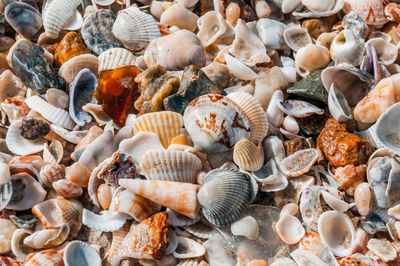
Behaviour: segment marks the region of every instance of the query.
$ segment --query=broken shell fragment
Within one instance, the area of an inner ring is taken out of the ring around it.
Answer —
[[[173,253],[173,254],[175,258],[183,259],[188,258],[194,258],[203,256],[205,253],[205,248],[200,244],[193,240],[189,238],[183,237],[178,237],[180,236],[177,237],[178,241],[178,245],[176,249]]]
[[[280,168],[283,173],[289,177],[297,177],[302,175],[308,172],[320,156],[320,152],[316,149],[310,148],[311,149],[300,150],[289,156],[284,159],[280,164]]]

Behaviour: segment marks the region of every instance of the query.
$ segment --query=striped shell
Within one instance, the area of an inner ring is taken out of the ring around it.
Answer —
[[[61,197],[57,199],[56,205],[60,213],[63,223],[65,223],[70,226],[70,229],[71,235],[75,237],[79,233],[82,223],[82,213],[83,207],[79,201],[75,201],[65,199]]]
[[[114,23],[113,27],[112,32],[117,39],[128,49],[134,51],[138,51],[142,50],[153,40],[162,36],[158,27],[157,22],[152,16],[141,11],[136,7],[132,6],[128,8],[120,11]]]
[[[311,148],[309,149],[300,150],[282,160],[280,165],[280,169],[286,176],[291,177],[297,177],[302,175],[308,172],[320,156],[320,152],[317,149]]]
[[[62,266],[64,265],[63,258],[55,249],[47,249],[49,250],[44,250],[34,254],[29,257],[27,261],[24,265],[27,266]]]
[[[136,58],[129,50],[122,48],[112,48],[100,54],[98,58],[99,62],[98,71],[99,73],[106,70],[109,70],[121,67],[131,66],[135,64]]]
[[[131,216],[136,220],[140,222],[146,218],[150,217],[155,211],[155,210],[148,200],[142,197],[132,193],[127,190],[125,190],[115,195],[115,201],[113,205],[113,211],[127,214]]]
[[[70,59],[61,66],[59,70],[59,75],[65,79],[67,83],[71,83],[81,70],[85,68],[87,68],[92,72],[96,74],[99,66],[99,61],[97,57],[97,56],[90,54],[83,54],[74,57]]]
[[[218,168],[207,173],[204,183],[200,189],[197,197],[202,209],[203,213],[207,220],[216,225],[221,226],[230,224],[239,218],[244,213],[251,202],[253,194],[252,185],[249,179],[246,175],[234,169]]]
[[[198,149],[209,153],[213,152],[222,152],[232,148],[239,140],[250,137],[250,122],[245,112],[241,109],[239,105],[229,98],[216,94],[209,94],[198,97],[189,104],[184,113],[184,120],[185,128],[189,134],[192,141]]]
[[[95,249],[84,242],[76,240],[71,242],[65,247],[63,256],[65,265],[66,266],[85,265],[98,266],[102,265],[101,259],[99,254]]]
[[[176,112],[168,111],[163,111],[161,112],[147,113],[141,116],[134,121],[132,127],[133,125],[134,133],[136,134],[143,131],[156,133],[159,137],[162,144],[166,149],[171,142],[171,140],[179,134],[179,130],[183,127],[183,120],[182,115]]]
[[[124,226],[119,229],[112,232],[112,241],[110,249],[107,251],[106,256],[108,262],[112,265],[119,265],[120,258],[118,255],[118,250],[123,240],[129,231],[130,227],[130,223],[126,223]]]
[[[263,147],[260,142],[258,146],[249,140],[244,139],[237,142],[234,147],[233,158],[234,162],[242,169],[248,171],[257,171],[263,166],[264,162],[264,154]]]
[[[70,130],[72,130],[75,125],[68,112],[60,108],[55,107],[38,96],[35,95],[26,99],[25,98],[25,102],[32,110],[37,112],[47,120],[55,124]]]
[[[72,198],[80,196],[83,192],[82,188],[77,184],[69,180],[63,179],[57,181],[52,183],[52,185],[55,191],[61,196],[67,198]]]
[[[262,141],[268,132],[268,121],[267,116],[263,108],[259,102],[251,95],[245,92],[235,92],[228,95],[227,97],[231,99],[235,102],[241,107],[248,117],[250,122],[250,135],[249,139],[257,143],[260,141]]]
[[[60,141],[53,139],[49,146],[46,142],[44,145],[43,154],[43,161],[46,163],[55,164],[60,163],[61,159],[62,160],[64,153],[64,148]]]
[[[81,4],[81,0],[52,0],[46,9],[44,14],[43,25],[46,33],[50,38],[55,39],[58,37],[61,30],[73,17],[75,12],[75,9]]]
[[[56,164],[46,164],[48,165],[44,165],[40,171],[40,174],[39,179],[41,183],[42,184],[48,187],[52,187],[52,183],[65,178],[65,171],[64,166],[63,166]]]
[[[348,13],[351,11],[353,11],[362,19],[369,25],[381,25],[385,24],[388,20],[385,16],[384,11],[385,7],[388,2],[385,0],[346,0],[343,8],[344,12]]]
[[[146,152],[143,158],[143,160],[140,166],[146,178],[153,180],[160,180],[181,182],[192,183],[196,183],[196,175],[202,167],[201,161],[198,157],[191,153],[182,151],[172,150],[151,150]]]

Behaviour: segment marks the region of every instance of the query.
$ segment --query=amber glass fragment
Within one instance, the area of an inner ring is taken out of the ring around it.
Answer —
[[[132,112],[135,100],[139,97],[139,93],[135,87],[135,78],[139,72],[136,66],[129,66],[105,71],[101,72],[97,89],[94,94],[97,100],[101,103],[104,110],[118,125],[123,126],[125,122],[127,115]]]

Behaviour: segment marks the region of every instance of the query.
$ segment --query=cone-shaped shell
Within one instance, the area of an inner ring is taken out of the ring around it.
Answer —
[[[259,102],[251,95],[245,92],[235,92],[228,95],[227,97],[231,99],[235,102],[241,107],[248,117],[250,121],[250,135],[249,139],[257,143],[260,141],[262,141],[268,132],[268,121],[267,116],[263,108]]]
[[[298,151],[284,159],[281,163],[280,166],[281,171],[288,177],[295,177],[300,176],[308,172],[320,156],[320,152],[317,149],[311,148],[307,149]]]
[[[207,173],[203,184],[199,191],[198,196],[199,203],[201,204],[203,213],[207,220],[216,225],[221,226],[227,225],[238,219],[245,211],[251,202],[253,194],[251,181],[249,179],[246,175],[234,169],[222,168],[218,168]]]
[[[257,171],[263,166],[264,162],[264,153],[262,144],[257,145],[247,139],[243,139],[236,143],[234,148],[233,157],[235,163],[242,169],[248,171]]]
[[[191,218],[195,218],[197,215],[197,201],[196,194],[198,189],[198,185],[178,182],[162,181],[144,180],[124,179],[120,179],[119,182],[120,186],[127,188],[131,192],[171,209]]]
[[[196,175],[200,169],[201,171],[202,165],[201,160],[195,155],[191,153],[183,151],[173,150],[150,150],[143,155],[143,160],[140,166],[146,178],[153,180],[160,180],[180,182],[191,183],[195,183],[196,179]]]
[[[46,8],[43,15],[44,15],[43,24],[46,34],[51,38],[55,39],[58,37],[61,30],[74,16],[75,10],[81,3],[81,0],[71,0],[67,1],[63,0],[55,0],[50,2]]]
[[[125,213],[131,216],[136,220],[140,222],[144,219],[147,218],[153,214],[155,210],[148,200],[142,197],[132,193],[126,190],[119,193],[115,196],[114,211],[119,212]]]
[[[144,114],[134,121],[132,126],[135,134],[142,131],[147,132],[152,132],[158,135],[163,146],[167,148],[171,142],[171,140],[179,134],[179,130],[183,127],[183,120],[182,116],[178,113],[170,111],[163,111],[161,112],[156,112]]]
[[[216,94],[209,94],[198,97],[189,104],[184,113],[184,120],[185,128],[189,134],[193,142],[198,149],[207,152],[221,152],[232,148],[239,140],[250,137],[250,122],[245,112],[241,109],[239,105],[229,98]]]
[[[87,68],[93,73],[97,73],[99,65],[99,61],[97,57],[97,56],[90,54],[83,54],[74,57],[70,59],[62,65],[60,69],[59,70],[59,75],[65,79],[67,83],[71,83],[78,74],[82,69]]]
[[[104,52],[99,55],[98,60],[99,60],[98,71],[99,73],[103,71],[108,70],[114,69],[119,67],[123,67],[135,65],[136,58],[129,50],[122,48],[111,48]]]

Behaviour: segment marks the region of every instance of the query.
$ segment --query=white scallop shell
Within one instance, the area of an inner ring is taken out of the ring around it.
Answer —
[[[98,58],[99,62],[98,71],[99,73],[106,70],[114,69],[119,67],[132,66],[135,64],[136,57],[128,50],[123,48],[112,48],[107,50],[100,54]]]
[[[24,156],[34,154],[42,151],[44,146],[42,145],[47,142],[42,139],[34,141],[28,140],[21,136],[21,132],[20,128],[22,124],[22,120],[18,120],[12,122],[9,127],[5,139],[8,149],[15,154]]]
[[[41,115],[47,120],[55,124],[70,130],[72,130],[75,125],[68,112],[60,108],[58,108],[52,105],[35,94],[34,96],[25,99],[25,103],[34,111],[38,112]]]

